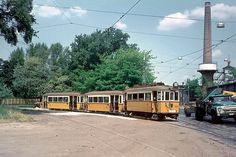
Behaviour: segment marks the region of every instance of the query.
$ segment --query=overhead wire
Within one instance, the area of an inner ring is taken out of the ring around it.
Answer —
[[[118,20],[117,20],[112,24],[114,25],[112,25],[107,29],[112,28],[113,28],[117,22],[118,22],[123,18],[136,6],[141,0],[137,0],[139,1],[135,1],[137,2],[131,6],[124,14],[121,14],[123,15],[119,17]]]
[[[71,9],[80,10],[84,10],[92,12],[102,13],[113,14],[117,14],[121,15],[125,14],[125,12],[113,11],[106,10],[90,9],[89,8],[83,9],[79,9],[75,7],[63,6],[57,6],[46,4],[35,4],[39,6],[55,7],[63,9]],[[195,18],[189,18],[189,17],[187,18],[175,17],[160,15],[147,14],[137,13],[128,13],[125,15],[134,16],[146,17],[155,18],[159,18],[176,19],[185,20],[196,21],[203,22],[204,20],[205,19]],[[223,22],[227,23],[236,23],[236,21],[234,20],[228,20]],[[212,20],[212,22],[218,22],[220,21]]]
[[[189,63],[192,63],[196,61],[202,57],[203,55],[204,54],[201,55],[196,58],[195,58],[181,67],[176,69],[176,70],[170,72],[166,75],[162,78],[164,78],[171,74],[183,69],[188,66],[191,64]],[[234,34],[230,36],[223,40],[220,40],[222,41],[216,44],[211,45],[211,47],[207,50],[206,54],[209,53],[211,53],[211,50],[226,42],[230,39],[234,37],[235,35],[236,37],[236,34]]]

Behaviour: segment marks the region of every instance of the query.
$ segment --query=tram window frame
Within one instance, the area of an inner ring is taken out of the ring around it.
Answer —
[[[103,103],[104,101],[104,97],[98,97],[98,101],[99,103]]]
[[[109,103],[109,97],[104,97],[104,103]]]
[[[172,100],[174,100],[174,96],[175,94],[172,90],[170,93],[170,100],[174,101]]]
[[[138,100],[143,101],[144,101],[144,93],[139,93],[138,96]]]
[[[157,100],[162,100],[162,93],[163,92],[159,91],[157,93]]]
[[[53,102],[58,102],[58,97],[53,97]]]
[[[165,92],[163,91],[161,91],[162,95],[161,99],[162,98],[161,100],[165,100]]]
[[[52,97],[48,97],[48,102],[52,102],[53,98]]]
[[[169,102],[170,98],[170,92],[169,91],[165,91],[165,100],[168,100]]]
[[[128,96],[127,100],[132,100],[132,94],[128,94],[128,95],[127,98]]]
[[[133,95],[132,98],[133,96],[133,100],[138,100],[138,95],[139,94],[135,93],[131,95]]]
[[[151,93],[145,93],[145,101],[150,101],[151,99]]]
[[[174,96],[175,99],[174,100],[178,101],[179,99],[179,92],[177,90],[175,93],[175,98]]]
[[[122,96],[120,94],[119,98],[119,102],[121,105],[122,101]]]

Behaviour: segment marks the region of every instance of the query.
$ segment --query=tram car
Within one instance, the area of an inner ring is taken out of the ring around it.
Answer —
[[[178,119],[180,105],[179,104],[179,92],[177,86],[169,86],[160,84],[162,85],[146,86],[142,86],[133,88],[129,88],[123,91],[116,90],[108,91],[94,91],[83,94],[76,92],[52,93],[48,93],[43,95],[41,103],[45,108],[52,109],[58,109],[67,110],[95,112],[112,113],[130,115],[139,115],[144,116],[147,118],[151,118],[159,120],[163,120],[167,117]]]
[[[121,113],[123,110],[123,91],[114,90],[112,91],[96,91],[90,92],[85,94],[86,98],[86,101],[87,111],[103,112],[116,113]]]
[[[70,110],[82,110],[83,108],[83,96],[78,92],[65,92],[61,93],[47,93],[44,95],[43,96],[42,100],[45,108],[52,109]]]
[[[173,86],[159,85],[155,86],[141,87],[134,88],[130,88],[126,90],[125,91],[125,99],[124,106],[126,114],[136,114],[143,115],[143,116],[151,118],[152,117],[156,119],[161,120],[165,119],[165,117],[169,117],[177,119],[179,112],[179,92],[177,88]]]

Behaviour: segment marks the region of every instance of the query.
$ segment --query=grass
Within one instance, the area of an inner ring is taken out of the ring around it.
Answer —
[[[17,107],[12,106],[8,106],[0,105],[0,123],[3,122],[29,122],[33,121],[33,118],[27,115],[22,113],[21,110],[16,108]]]

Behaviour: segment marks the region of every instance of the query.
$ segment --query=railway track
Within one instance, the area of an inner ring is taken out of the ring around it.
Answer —
[[[201,132],[211,135],[217,138],[211,138],[214,140],[220,143],[225,144],[231,147],[236,148],[236,125],[233,121],[227,120],[223,120],[222,123],[218,124],[213,124],[211,123],[211,119],[208,117],[205,118],[204,121],[199,121],[195,120],[195,117],[186,117],[182,114],[181,113],[178,119],[178,122],[170,121],[167,122],[168,124],[178,126],[184,127],[195,130]]]

